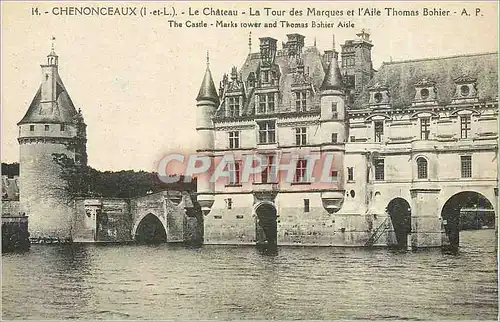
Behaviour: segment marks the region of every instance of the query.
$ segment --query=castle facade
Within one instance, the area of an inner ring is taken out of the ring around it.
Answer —
[[[459,244],[460,219],[467,213],[480,218],[485,227],[494,227],[497,194],[498,112],[497,53],[489,53],[384,63],[378,71],[373,70],[371,55],[373,45],[368,33],[361,31],[355,40],[347,40],[341,46],[340,56],[335,47],[321,53],[315,45],[305,46],[305,36],[290,33],[280,50],[277,45],[278,41],[270,37],[260,38],[260,51],[249,54],[240,69],[233,67],[229,75],[224,75],[217,91],[208,64],[197,99],[197,131],[199,135],[198,153],[211,158],[215,164],[228,154],[232,154],[236,160],[228,166],[229,176],[227,181],[198,180],[198,200],[204,213],[204,242],[208,244],[242,244],[275,243],[279,245],[390,246],[432,247]],[[315,153],[331,155],[334,161],[328,171],[332,180],[328,183],[311,180],[309,168],[313,166],[307,156]],[[242,181],[242,163],[246,155],[257,153],[265,156],[269,165],[249,180]],[[280,180],[279,160],[296,155],[293,181]]]

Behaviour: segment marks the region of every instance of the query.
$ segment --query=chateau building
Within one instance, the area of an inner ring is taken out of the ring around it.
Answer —
[[[197,99],[197,130],[199,134],[198,153],[210,157],[216,165],[229,153],[236,159],[228,167],[229,175],[226,181],[198,180],[198,200],[204,213],[204,242],[208,244],[249,244],[262,243],[353,246],[392,245],[420,247],[458,246],[460,226],[467,214],[476,217],[486,228],[495,226],[498,142],[498,53],[488,53],[383,63],[378,72],[373,69],[371,58],[372,43],[367,32],[361,31],[355,40],[348,40],[342,45],[340,54],[333,48],[322,53],[316,46],[305,46],[305,36],[290,33],[280,50],[277,45],[278,41],[270,37],[260,38],[260,52],[249,54],[240,69],[233,67],[229,75],[224,75],[217,92],[208,64]],[[243,161],[248,154],[264,155],[268,162],[262,172],[242,181]],[[314,154],[334,160],[328,168],[329,182],[311,180],[315,165],[309,157]],[[293,180],[284,180],[280,160],[293,160]]]

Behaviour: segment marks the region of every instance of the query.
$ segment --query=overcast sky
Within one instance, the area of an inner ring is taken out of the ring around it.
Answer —
[[[130,169],[152,171],[162,155],[173,151],[193,150],[196,137],[195,126],[195,99],[204,74],[207,49],[210,53],[211,69],[217,86],[223,73],[229,73],[233,65],[240,67],[248,54],[248,28],[221,29],[170,28],[165,17],[92,17],[44,15],[31,17],[31,7],[36,6],[42,10],[50,10],[54,6],[64,6],[61,2],[28,4],[2,2],[2,162],[18,162],[19,155],[17,122],[22,118],[38,88],[41,80],[40,64],[44,63],[51,46],[51,37],[56,36],[56,51],[59,56],[59,73],[76,107],[81,108],[87,125],[89,165],[101,170],[115,170]],[[277,38],[279,44],[286,39],[286,33],[297,32],[306,36],[306,45],[312,45],[316,36],[317,46],[321,51],[331,48],[332,34],[336,35],[337,51],[345,40],[354,39],[361,28],[369,28],[374,45],[372,52],[375,70],[379,68],[383,61],[414,59],[472,53],[498,51],[497,6],[496,2],[460,4],[440,3],[441,8],[460,12],[464,7],[471,13],[471,17],[422,17],[423,8],[436,6],[421,2],[414,4],[377,4],[377,8],[420,9],[420,17],[345,17],[340,20],[351,20],[356,28],[306,29],[252,29],[252,52],[258,51],[258,38],[265,36]],[[273,3],[272,8],[302,8],[339,9],[375,7],[372,3],[310,3]],[[262,9],[269,4],[254,2],[250,4],[242,3],[211,3],[214,8]],[[173,5],[178,13],[190,7],[200,9],[207,6],[202,3],[177,3]],[[273,21],[277,18],[240,17],[231,20]],[[158,3],[132,4],[150,9],[163,8],[165,4]],[[327,21],[327,18],[303,17],[294,21]],[[214,22],[218,17],[200,17],[191,20]],[[482,17],[474,17],[475,7],[481,8]],[[125,4],[109,2],[105,5],[126,6]]]

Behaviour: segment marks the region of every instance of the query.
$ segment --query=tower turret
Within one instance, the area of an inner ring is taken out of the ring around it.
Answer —
[[[340,210],[344,199],[343,166],[344,162],[346,134],[345,117],[346,112],[345,95],[345,88],[337,59],[338,55],[334,47],[330,56],[330,62],[320,89],[321,114],[320,118],[322,123],[321,132],[322,142],[325,144],[324,153],[333,154],[333,159],[332,172],[336,172],[338,180],[332,184],[332,191],[322,193],[323,206],[330,214]]]
[[[213,161],[214,139],[214,128],[212,118],[220,103],[219,98],[211,73],[209,66],[209,56],[207,52],[207,65],[204,77],[197,98],[196,96],[197,106],[197,124],[196,128],[198,135],[198,148],[197,152],[208,157]],[[214,201],[214,183],[210,181],[209,172],[201,175],[197,178],[197,199],[205,216],[209,213]]]
[[[20,200],[21,208],[30,218],[30,231],[31,237],[41,237],[72,238],[73,209],[71,205],[72,197],[68,183],[63,177],[60,165],[56,162],[56,158],[65,156],[77,164],[86,166],[86,127],[81,112],[77,112],[69,95],[58,73],[58,58],[53,45],[45,64],[41,65],[42,75],[41,84],[25,115],[18,124],[19,130],[18,141],[20,145]]]

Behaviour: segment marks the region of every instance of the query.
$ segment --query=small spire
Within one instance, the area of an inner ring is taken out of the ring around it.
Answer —
[[[251,53],[252,45],[252,41],[251,34],[252,34],[250,30],[249,35],[248,43],[249,49],[249,53]]]
[[[207,67],[198,95],[196,99],[198,101],[206,100],[211,101],[215,104],[218,105],[219,103],[219,99],[211,73],[209,66],[209,53],[207,50]]]
[[[207,50],[206,60],[207,64],[207,68],[208,68],[210,63],[209,50]]]

